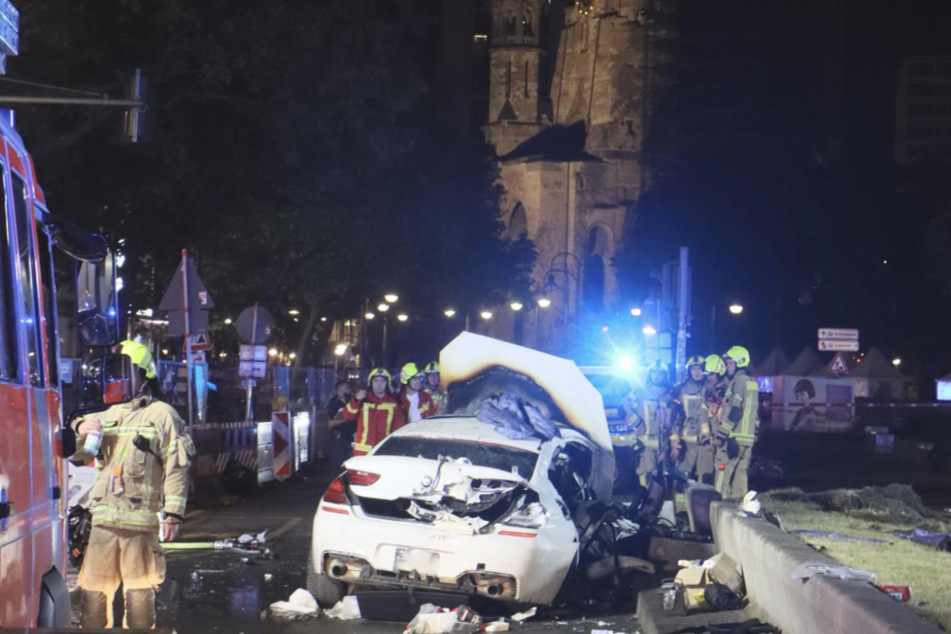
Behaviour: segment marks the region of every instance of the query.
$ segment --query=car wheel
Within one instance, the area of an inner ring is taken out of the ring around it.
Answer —
[[[308,556],[307,565],[307,589],[313,595],[321,609],[327,609],[332,607],[346,596],[348,589],[346,583],[317,572],[314,565],[313,554],[311,551]]]

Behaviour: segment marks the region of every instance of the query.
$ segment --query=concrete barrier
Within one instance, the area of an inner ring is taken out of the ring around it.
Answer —
[[[896,601],[868,584],[818,576],[808,580],[792,580],[791,575],[798,566],[810,560],[836,564],[794,536],[786,533],[762,519],[739,517],[734,504],[715,502],[711,512],[716,546],[742,565],[748,595],[753,613],[777,626],[786,634],[883,634],[938,633],[942,630],[926,621],[910,608]]]

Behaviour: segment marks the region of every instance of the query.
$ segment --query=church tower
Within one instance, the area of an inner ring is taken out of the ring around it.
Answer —
[[[548,100],[544,66],[545,58],[541,40],[542,22],[545,0],[492,0],[492,29],[490,55],[490,86],[487,139],[500,157],[540,131]]]

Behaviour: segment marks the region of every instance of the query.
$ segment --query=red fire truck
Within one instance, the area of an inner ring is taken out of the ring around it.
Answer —
[[[10,114],[0,110],[0,174],[3,186],[3,216],[0,225],[0,472],[0,627],[64,626],[69,624],[70,608],[65,579],[66,563],[64,425],[60,376],[60,342],[53,263],[54,245],[77,260],[77,293],[76,330],[87,353],[73,382],[81,388],[80,406],[86,411],[103,407],[105,389],[130,370],[108,350],[119,335],[116,296],[114,259],[102,237],[86,233],[47,212],[46,199],[37,181],[31,157],[9,120]]]

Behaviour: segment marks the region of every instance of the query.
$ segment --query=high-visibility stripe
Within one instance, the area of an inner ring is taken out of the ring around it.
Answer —
[[[371,445],[364,443],[354,443],[353,447],[354,451],[359,451],[367,453],[374,447]]]

